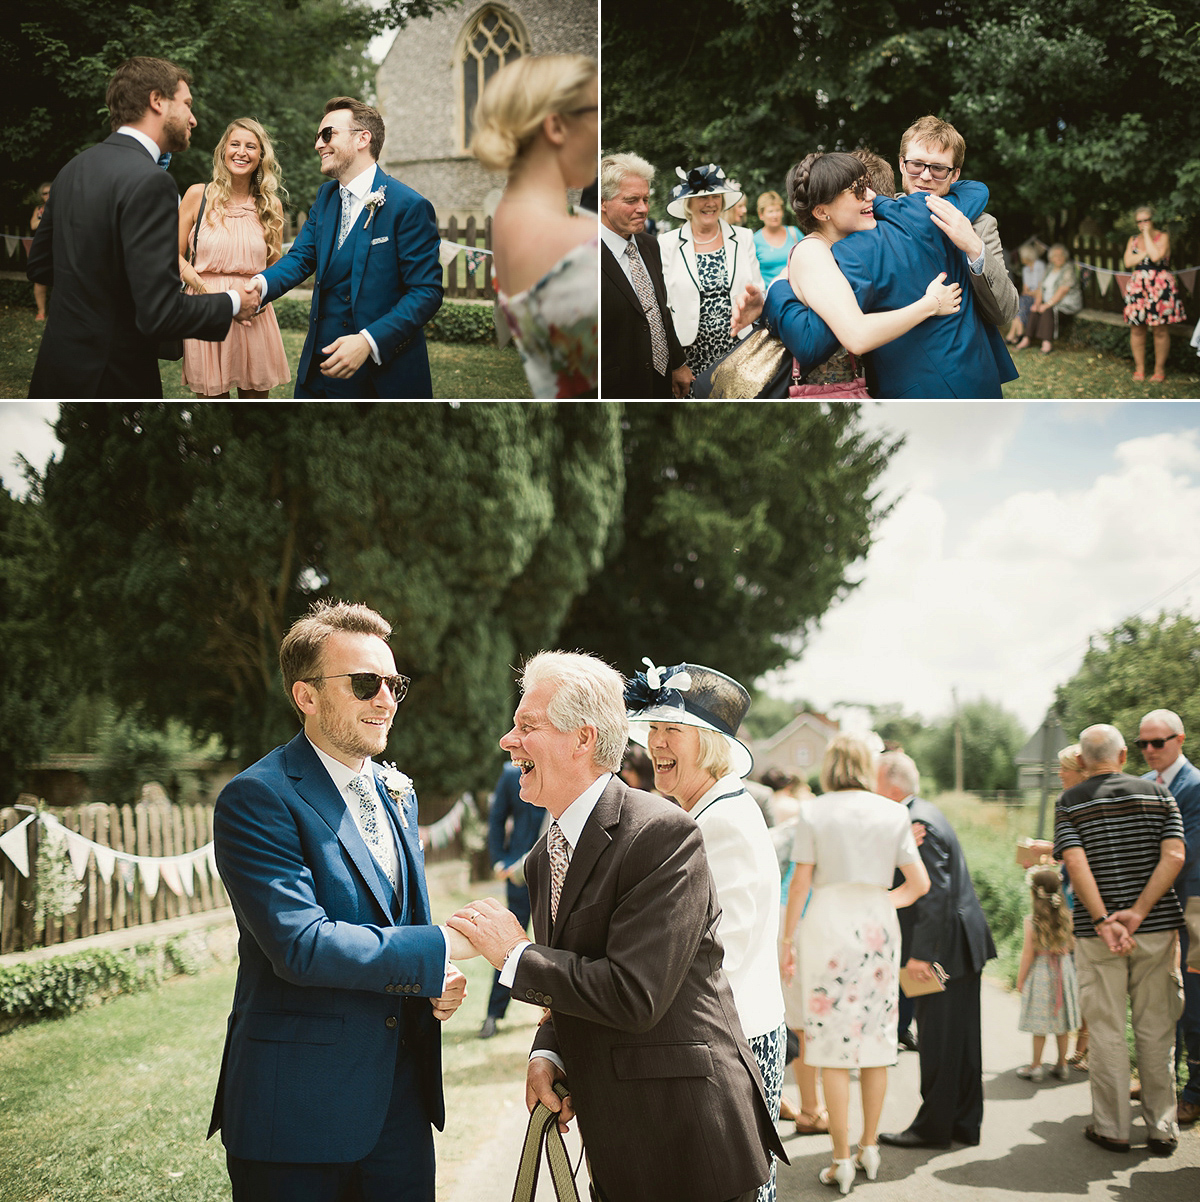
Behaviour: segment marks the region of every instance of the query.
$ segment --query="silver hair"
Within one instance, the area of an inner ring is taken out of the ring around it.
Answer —
[[[1092,768],[1101,764],[1115,763],[1118,759],[1120,752],[1126,748],[1124,737],[1117,728],[1109,724],[1095,724],[1082,731],[1079,738],[1080,758],[1085,767]]]
[[[723,734],[697,726],[699,744],[698,767],[718,780],[732,772],[733,761],[729,742]]]
[[[887,751],[878,758],[878,766],[885,780],[911,794],[915,794],[919,791],[920,783],[919,771],[913,759],[902,751]]]
[[[589,654],[562,652],[540,652],[524,664],[521,680],[522,692],[527,693],[545,683],[556,684],[555,692],[547,707],[547,716],[555,728],[564,733],[589,725],[597,730],[597,739],[594,760],[597,766],[612,772],[619,771],[628,741],[628,725],[624,697],[624,679],[621,674],[598,658]]]
[[[1142,718],[1139,727],[1149,722],[1155,722],[1165,725],[1172,733],[1181,735],[1185,733],[1183,722],[1176,712],[1165,709],[1157,709],[1149,712]]]
[[[644,180],[649,186],[657,170],[647,160],[633,153],[622,153],[604,157],[601,162],[600,177],[600,193],[602,201],[611,201],[616,197],[624,180],[632,175]]]

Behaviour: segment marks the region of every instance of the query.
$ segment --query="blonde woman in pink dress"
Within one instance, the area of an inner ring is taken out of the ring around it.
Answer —
[[[213,153],[213,181],[188,188],[179,208],[179,245],[181,277],[192,293],[217,292],[241,286],[282,256],[283,219],[279,168],[269,136],[257,120],[242,118],[231,122]],[[268,304],[249,324],[234,322],[224,342],[184,341],[183,384],[204,398],[227,397],[235,386],[241,399],[266,399],[272,388],[292,378],[273,306]]]

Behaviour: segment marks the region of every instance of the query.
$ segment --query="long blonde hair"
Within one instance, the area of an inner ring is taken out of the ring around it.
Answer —
[[[260,163],[251,179],[251,194],[266,238],[268,266],[282,256],[283,227],[281,194],[287,196],[271,139],[261,124],[250,118],[241,118],[230,122],[213,152],[213,181],[206,186],[207,220],[215,224],[219,218],[224,223],[224,210],[232,191],[232,179],[225,161],[225,150],[234,129],[242,129],[254,136],[258,142],[261,155]]]
[[[1039,951],[1066,951],[1073,947],[1072,922],[1062,891],[1060,874],[1055,868],[1034,868],[1027,877],[1032,899],[1032,923],[1035,949]]]

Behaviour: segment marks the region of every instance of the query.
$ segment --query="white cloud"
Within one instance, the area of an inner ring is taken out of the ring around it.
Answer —
[[[16,457],[19,451],[39,470],[45,467],[50,458],[62,449],[51,429],[58,416],[58,404],[54,402],[0,402],[0,480],[11,494],[23,497],[28,490]]]

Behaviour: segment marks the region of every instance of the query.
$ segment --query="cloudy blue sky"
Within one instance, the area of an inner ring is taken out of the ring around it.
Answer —
[[[1181,608],[1200,613],[1200,402],[883,402],[865,406],[864,423],[908,437],[884,476],[885,495],[896,502],[867,559],[852,571],[860,586],[828,612],[797,661],[764,682],[779,697],[805,697],[826,710],[843,703],[897,703],[932,720],[949,710],[953,687],[962,701],[987,696],[1013,711],[1030,731],[1040,722],[1057,686],[1076,670],[1090,634],[1109,628],[1130,614]],[[52,403],[0,403],[0,473],[11,492],[21,488],[12,460],[18,450],[41,467],[57,447],[47,423],[57,409]]]

